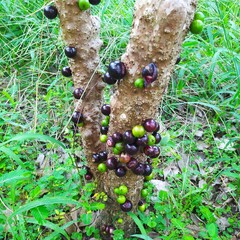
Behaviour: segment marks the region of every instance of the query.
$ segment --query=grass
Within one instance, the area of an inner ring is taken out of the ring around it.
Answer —
[[[240,84],[239,77],[239,29],[238,0],[209,1],[201,0],[198,8],[206,15],[204,32],[200,35],[193,35],[189,33],[183,44],[181,55],[182,61],[177,65],[168,90],[161,105],[160,115],[165,128],[161,145],[162,150],[161,159],[154,160],[156,178],[168,184],[168,191],[156,192],[151,184],[146,184],[145,188],[154,192],[147,197],[148,213],[139,213],[134,218],[139,226],[142,235],[138,232],[138,238],[143,238],[146,231],[150,238],[156,236],[162,239],[231,239],[237,236],[238,223],[239,175],[239,95]],[[63,53],[64,44],[60,36],[58,20],[46,21],[41,11],[47,1],[32,1],[12,0],[1,2],[0,10],[0,133],[0,239],[59,239],[60,233],[69,239],[65,231],[69,222],[65,220],[70,210],[64,198],[72,201],[80,199],[79,203],[88,211],[78,220],[87,225],[92,217],[92,210],[101,209],[103,205],[87,205],[95,185],[84,181],[85,168],[81,167],[76,169],[73,163],[73,157],[80,156],[82,148],[73,141],[78,138],[71,124],[67,124],[72,112],[72,82],[59,74],[59,69],[67,64],[67,60]],[[101,53],[102,69],[113,59],[118,59],[125,50],[129,37],[132,20],[133,1],[111,1],[105,0],[92,11],[102,19],[101,37],[104,43]],[[94,228],[86,227],[86,235],[99,234]],[[121,230],[116,230],[114,239],[123,239]],[[70,239],[81,239],[82,233],[75,232]]]

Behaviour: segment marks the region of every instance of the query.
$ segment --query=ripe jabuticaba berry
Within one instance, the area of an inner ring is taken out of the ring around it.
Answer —
[[[122,177],[126,175],[127,169],[123,166],[118,166],[115,171],[115,173],[118,177]]]
[[[72,116],[72,121],[76,124],[82,123],[83,121],[83,114],[79,112],[75,111]]]
[[[50,6],[46,6],[44,9],[44,15],[49,19],[53,19],[57,17],[58,13],[57,8],[54,6],[48,5]]]
[[[111,111],[110,105],[109,104],[105,104],[101,107],[101,111],[103,115],[108,116],[110,115]]]
[[[88,181],[92,179],[93,177],[92,173],[88,172],[85,174],[85,179]]]
[[[126,68],[123,62],[117,61],[115,61],[110,63],[108,69],[109,75],[113,78],[114,78],[118,80],[123,78],[126,74]]]
[[[160,152],[160,151],[159,147],[155,146],[146,146],[144,149],[144,153],[151,158],[155,158],[159,156]]]
[[[113,170],[117,168],[118,164],[118,162],[117,158],[113,157],[111,157],[106,160],[106,165],[109,170]]]
[[[107,140],[107,146],[112,147],[114,147],[116,143],[113,139],[112,135],[111,137],[110,135]]]
[[[126,201],[125,203],[120,205],[120,207],[123,212],[127,212],[131,211],[131,210],[133,206],[131,201],[127,200]]]
[[[77,52],[75,47],[73,47],[67,46],[65,49],[65,55],[69,58],[74,58],[76,56]]]
[[[103,151],[99,152],[99,157],[101,161],[103,161],[107,160],[108,154],[106,151]]]
[[[109,72],[107,72],[104,74],[103,81],[103,82],[108,83],[106,84],[112,85],[116,83],[117,81],[118,80],[110,76]]]
[[[156,144],[160,143],[161,139],[161,135],[157,132],[152,134],[154,135],[152,136],[154,136],[156,141],[155,144]]]
[[[115,143],[122,142],[123,137],[121,133],[117,132],[116,132],[112,134],[112,137]]]
[[[156,64],[152,63],[149,64],[145,67],[144,67],[142,71],[142,75],[145,81],[145,86],[149,85],[150,84],[156,80],[158,76],[158,70]]]
[[[134,158],[132,157],[128,163],[126,165],[128,168],[132,170],[133,169],[138,165],[138,161]]]
[[[156,133],[160,130],[160,126],[158,122],[156,122],[157,126],[155,131],[152,133]]]
[[[102,1],[100,0],[89,0],[89,3],[93,5],[97,5]]]
[[[125,147],[125,152],[129,154],[129,155],[133,155],[137,153],[138,151],[138,147],[134,145],[126,144]]]
[[[123,139],[124,143],[129,144],[131,144],[135,143],[136,139],[133,135],[131,130],[128,130],[124,132],[123,135]]]
[[[156,131],[157,127],[157,122],[153,119],[147,119],[143,122],[142,126],[143,124],[144,129],[148,132],[152,132]]]
[[[133,173],[135,173],[137,175],[143,175],[144,174],[144,170],[145,170],[144,164],[140,163],[139,163],[135,166],[136,167],[131,169]]]
[[[74,88],[73,95],[75,99],[80,99],[84,91],[82,88],[76,88],[75,90]]]
[[[66,77],[68,77],[72,76],[72,72],[70,68],[71,67],[63,67],[62,71],[62,75]]]
[[[151,165],[147,164],[144,164],[144,171],[143,175],[145,176],[149,176],[152,172],[152,168]]]
[[[101,162],[101,161],[99,153],[96,153],[92,155],[93,159],[94,164],[95,163],[97,163]]]
[[[146,134],[142,137],[137,139],[136,144],[136,145],[141,146],[146,146],[148,143],[148,137]]]
[[[103,134],[107,135],[109,128],[110,127],[101,126],[100,131],[101,134]]]

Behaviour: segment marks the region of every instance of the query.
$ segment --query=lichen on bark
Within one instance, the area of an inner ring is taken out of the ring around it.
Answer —
[[[157,117],[158,112],[158,108],[163,94],[166,89],[183,41],[188,31],[191,22],[193,18],[196,6],[196,0],[140,0],[135,3],[134,17],[130,39],[125,53],[121,59],[125,63],[127,70],[127,75],[119,84],[114,94],[111,98],[111,118],[109,128],[109,135],[117,131],[122,133],[127,130],[132,129],[133,125],[141,124],[144,119]],[[96,226],[104,224],[114,224],[124,230],[126,238],[137,231],[133,221],[127,214],[120,211],[119,204],[116,203],[116,196],[113,190],[121,184],[127,185],[129,190],[127,198],[131,200],[134,206],[133,211],[136,212],[141,190],[143,185],[143,177],[136,175],[129,171],[125,177],[120,178],[115,175],[114,171],[110,171],[104,174],[99,174],[95,166],[92,162],[92,154],[105,148],[105,146],[99,142],[99,125],[101,117],[100,108],[102,100],[102,94],[103,84],[97,72],[100,62],[98,53],[101,46],[101,41],[99,37],[100,26],[99,19],[91,15],[90,11],[80,11],[77,5],[77,1],[65,0],[54,0],[58,9],[64,38],[67,46],[73,46],[77,48],[77,57],[69,62],[73,73],[74,87],[86,87],[86,96],[81,101],[77,103],[77,109],[83,112],[85,117],[84,126],[80,129],[85,153],[90,167],[93,172],[100,191],[104,190],[109,197],[105,209],[100,213],[98,218],[95,222]],[[143,90],[134,87],[134,80],[141,77],[142,68],[152,62],[157,65],[159,73],[158,79]],[[146,160],[143,154],[138,154],[137,157],[142,163]],[[124,218],[124,223],[119,225],[115,222],[119,217]],[[113,155],[109,148],[109,156]],[[87,94],[90,89],[93,93]]]

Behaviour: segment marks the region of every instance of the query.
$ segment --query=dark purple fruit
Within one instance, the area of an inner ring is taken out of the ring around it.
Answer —
[[[110,105],[108,104],[104,104],[101,108],[102,115],[103,113],[105,116],[109,116],[111,112]]]
[[[74,88],[73,95],[75,99],[80,99],[84,91],[82,88],[76,88],[75,90]]]
[[[181,56],[178,56],[178,57],[175,64],[179,64],[181,60]]]
[[[113,157],[111,157],[106,160],[106,165],[109,170],[113,170],[117,168],[118,164],[118,162],[117,158]]]
[[[102,1],[100,0],[89,0],[89,3],[93,5],[97,5]]]
[[[143,122],[142,126],[143,124],[144,129],[148,132],[152,132],[156,131],[157,127],[157,122],[153,119],[147,119]]]
[[[112,136],[109,136],[106,143],[108,145],[106,146],[113,147],[114,147],[116,143],[114,142],[116,141],[114,141]]]
[[[133,155],[137,153],[138,151],[138,147],[135,145],[126,144],[125,147],[125,152],[129,154],[129,155]]]
[[[63,67],[62,71],[62,75],[66,77],[68,77],[72,76],[72,72],[70,68],[71,67]]]
[[[72,116],[72,121],[76,124],[82,123],[83,121],[83,114],[79,112],[75,111]]]
[[[140,163],[138,163],[136,167],[131,169],[134,174],[139,175],[143,175],[144,174],[144,170],[145,170],[144,164]]]
[[[155,144],[156,144],[160,143],[161,139],[161,135],[159,133],[156,133],[152,135],[154,136],[156,141],[155,140]]]
[[[126,201],[125,203],[120,205],[120,207],[122,211],[127,212],[131,211],[131,210],[133,206],[131,201],[127,200]]]
[[[107,160],[108,154],[106,151],[103,151],[99,153],[99,155],[100,161],[104,161]]]
[[[156,122],[157,126],[155,131],[152,133],[156,133],[160,130],[160,126],[158,122]]]
[[[46,6],[44,9],[44,15],[49,19],[53,19],[57,17],[58,13],[57,8],[54,6],[48,5],[50,6]]]
[[[116,83],[117,81],[118,80],[114,78],[109,75],[109,72],[107,72],[104,74],[103,81],[103,82],[108,83],[106,84],[112,85]]]
[[[96,153],[92,155],[93,159],[94,164],[95,163],[99,163],[101,160],[100,159],[100,155],[97,153]]]
[[[146,146],[148,143],[148,137],[146,134],[142,137],[137,139],[136,144],[136,145],[141,146]]]
[[[112,77],[119,80],[120,79],[122,79],[126,74],[126,68],[123,62],[118,61],[114,61],[109,64],[108,71],[111,77]]]
[[[149,176],[152,172],[152,168],[151,165],[147,164],[144,164],[144,171],[143,175],[145,176]]]
[[[132,130],[129,130],[125,131],[123,135],[123,139],[124,143],[129,144],[131,144],[135,143],[136,139],[133,135],[132,132]]]
[[[88,172],[85,174],[85,179],[88,181],[92,179],[93,177],[92,173]]]
[[[137,164],[138,166],[138,162],[135,158],[131,158],[131,160],[125,165],[130,169],[136,168]]]
[[[158,72],[157,67],[154,63],[151,63],[145,67],[142,71],[142,75],[145,81],[144,83],[145,85],[146,86],[150,84],[156,80],[158,76]]]
[[[65,55],[69,58],[74,58],[76,56],[77,52],[75,47],[73,47],[67,46],[65,49]]]
[[[122,133],[116,132],[112,134],[113,141],[116,143],[122,142],[123,138],[123,135],[121,134]]]
[[[145,202],[144,200],[140,200],[139,199],[138,206],[141,206],[146,203]]]
[[[160,152],[160,151],[159,147],[155,146],[146,146],[144,149],[144,153],[151,158],[155,158],[159,156]]]
[[[115,171],[115,173],[118,177],[122,177],[126,175],[127,169],[123,166],[118,166]]]
[[[109,128],[110,127],[107,127],[101,126],[100,131],[101,134],[107,135]]]

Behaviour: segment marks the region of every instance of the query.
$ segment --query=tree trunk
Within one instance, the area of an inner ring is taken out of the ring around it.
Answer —
[[[116,91],[111,98],[111,110],[109,130],[109,135],[115,132],[124,132],[133,128],[133,126],[141,124],[144,119],[157,117],[158,109],[163,94],[166,89],[177,58],[179,54],[182,42],[187,33],[195,11],[197,0],[138,0],[135,5],[134,17],[130,40],[126,52],[121,59],[125,64],[127,71],[127,76],[119,83]],[[96,165],[92,163],[92,154],[105,149],[105,145],[99,142],[99,127],[101,116],[100,108],[101,104],[101,93],[103,88],[103,84],[100,77],[97,73],[99,62],[98,52],[101,46],[101,42],[98,36],[100,27],[99,20],[95,17],[90,15],[90,11],[81,11],[78,7],[76,1],[68,0],[54,0],[58,9],[64,38],[68,46],[74,46],[77,50],[77,57],[69,62],[73,73],[74,87],[85,87],[86,93],[82,100],[76,103],[76,109],[82,112],[84,116],[84,126],[80,129],[85,153],[90,167],[98,184],[98,190],[106,192],[109,198],[105,208],[100,214],[96,222],[97,226],[104,224],[113,224],[118,227],[124,230],[126,238],[136,231],[133,221],[127,214],[121,211],[113,189],[121,184],[125,184],[129,190],[127,197],[133,204],[133,211],[136,212],[144,177],[136,175],[129,171],[125,177],[121,178],[117,177],[113,170],[101,175],[97,170]],[[142,68],[150,63],[156,63],[158,70],[158,78],[143,90],[134,87],[134,81],[141,76]],[[136,157],[140,162],[144,162],[146,158],[144,155],[139,153]],[[116,221],[120,217],[125,220],[119,227]],[[108,148],[109,156],[113,155],[112,150]]]

